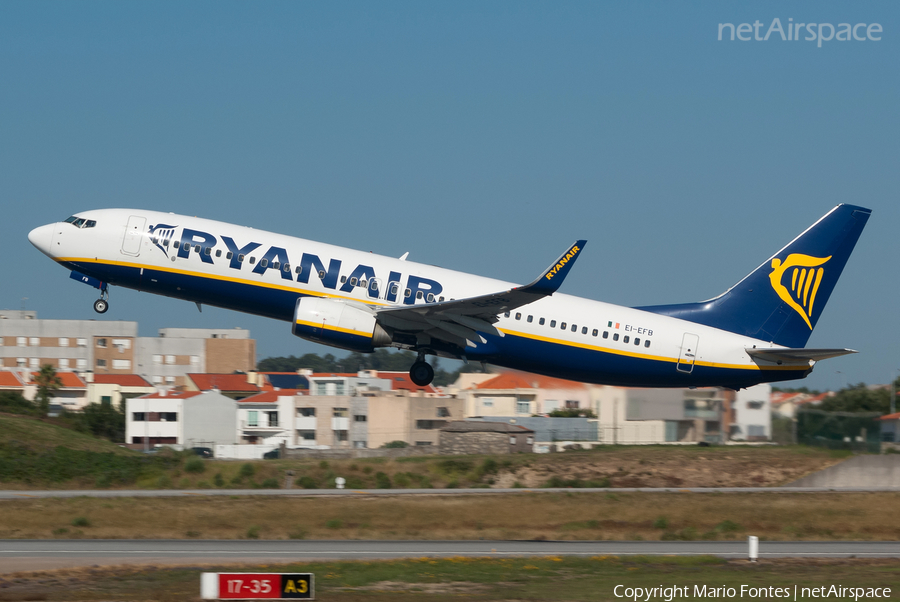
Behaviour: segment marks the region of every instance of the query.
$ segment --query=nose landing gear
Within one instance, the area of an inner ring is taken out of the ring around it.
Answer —
[[[101,298],[95,301],[93,305],[95,312],[102,314],[108,310],[109,306],[108,297],[109,297],[108,288],[105,281],[100,288],[101,292]]]

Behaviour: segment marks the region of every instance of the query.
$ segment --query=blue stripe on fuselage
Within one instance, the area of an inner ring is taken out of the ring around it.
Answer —
[[[665,361],[624,355],[509,334],[503,337],[482,333],[488,342],[463,351],[469,360],[489,362],[515,369],[583,382],[621,386],[674,387],[715,386],[742,388],[765,382],[793,380],[805,377],[811,369],[783,370],[760,370],[716,367],[697,364],[690,373],[679,372],[674,361]],[[143,267],[143,275],[140,267],[84,261],[64,262],[68,267],[112,284],[194,302],[292,322],[297,299],[306,295],[298,291]]]

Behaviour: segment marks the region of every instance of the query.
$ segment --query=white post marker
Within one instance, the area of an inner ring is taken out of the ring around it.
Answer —
[[[748,536],[749,560],[751,562],[757,562],[758,556],[758,537],[754,536]]]
[[[337,477],[335,478],[336,488],[339,489],[344,489],[345,484],[346,482],[345,478],[341,477]]]
[[[204,600],[217,600],[219,596],[219,582],[217,573],[209,573],[205,572],[201,574],[201,598]]]

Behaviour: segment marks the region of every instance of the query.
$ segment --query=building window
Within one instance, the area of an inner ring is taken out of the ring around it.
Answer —
[[[69,359],[65,358],[60,358],[59,361],[59,368],[62,369],[69,369],[70,366]]]
[[[19,367],[26,367],[27,363],[27,362],[26,358],[21,358],[21,357],[16,359],[16,366]]]
[[[278,411],[269,411],[266,412],[268,420],[268,427],[279,427],[278,415]]]
[[[764,401],[748,401],[747,404],[748,409],[758,410],[763,408],[765,403]]]
[[[482,406],[485,407],[492,407],[494,406],[494,402],[492,398],[483,398],[482,401]]]
[[[530,401],[516,401],[516,412],[519,414],[525,414],[530,413]]]
[[[516,443],[516,437],[514,436],[510,436],[509,441],[510,445],[515,445]]]
[[[86,347],[87,345],[87,339],[85,338],[77,338],[76,343],[77,347]]]
[[[155,354],[154,356],[153,354],[152,360],[154,364],[162,364],[163,362],[163,356],[159,354]]]
[[[315,430],[297,430],[298,438],[299,438],[305,441],[314,441],[316,437]]]
[[[333,410],[333,418],[346,418],[348,415],[348,409],[341,407],[334,407]]]
[[[110,396],[101,396],[101,404],[109,406],[112,402],[112,397]]]
[[[579,405],[580,405],[578,400],[566,400],[565,403],[565,408],[568,409],[579,409]]]
[[[160,421],[171,422],[177,422],[177,413],[173,412],[164,412],[160,414]]]
[[[146,420],[146,414],[143,412],[134,412],[132,415],[132,421],[137,422],[147,421]]]
[[[354,421],[357,422],[367,422],[367,415],[354,415]]]
[[[416,447],[422,447],[429,446],[433,445],[433,442],[429,441],[416,441],[415,444]]]
[[[248,411],[248,415],[247,426],[254,427],[258,426],[258,411]]]
[[[528,436],[526,440],[526,442],[528,445],[532,445],[534,442],[534,437],[532,436]]]
[[[131,370],[131,360],[114,359],[113,361],[112,368],[116,370]]]
[[[77,369],[82,370],[88,369],[87,368],[87,359],[81,358],[76,360]]]
[[[25,347],[27,344],[27,337],[18,337],[16,338],[17,344],[17,346],[21,347]]]
[[[450,417],[450,413],[447,407],[438,407],[436,413],[437,417]]]
[[[32,346],[40,346],[40,338],[36,337],[31,337],[29,340],[29,345]]]
[[[152,384],[156,385],[160,385],[163,384],[163,377],[159,375],[153,375],[152,378]]]
[[[165,363],[169,365],[173,365],[176,363],[176,359],[175,355],[166,355],[165,358]]]
[[[175,377],[171,376],[168,376],[164,378],[167,385],[174,385],[175,383]]]
[[[96,362],[96,366],[99,367],[106,367],[107,365],[107,360],[105,359],[97,359]]]
[[[440,428],[446,425],[448,421],[440,420],[416,420],[416,429],[423,430],[432,430]]]
[[[39,358],[29,358],[29,367],[34,369],[38,369],[40,366],[40,362]]]
[[[348,441],[348,430],[334,430],[334,437],[335,441],[341,442]]]
[[[69,339],[64,337],[60,337],[58,343],[60,347],[68,347],[69,345]]]
[[[96,341],[96,346],[99,348],[106,348],[107,346],[107,339],[105,338],[97,338]]]
[[[297,409],[297,415],[304,417],[316,417],[316,408],[312,407],[301,407]]]

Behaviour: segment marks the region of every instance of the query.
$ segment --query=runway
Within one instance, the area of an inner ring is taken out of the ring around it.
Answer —
[[[0,490],[0,500],[39,498],[95,497],[100,498],[133,497],[186,497],[209,496],[354,496],[451,495],[497,495],[545,493],[706,493],[843,493],[866,492],[900,492],[900,487],[798,487],[787,486],[783,487],[729,487],[707,488],[536,488],[532,489],[514,488],[507,489],[491,488],[459,489],[310,489],[209,489],[173,490]]]
[[[301,562],[317,560],[346,560],[465,556],[469,557],[544,556],[593,556],[662,555],[686,556],[707,555],[738,559],[748,557],[747,541],[686,541],[428,541],[339,541],[153,540],[5,540],[0,543],[0,573],[81,566],[130,564],[154,565]],[[874,558],[900,558],[900,542],[809,541],[805,542],[759,542],[759,558],[798,557],[832,558],[841,557]]]

